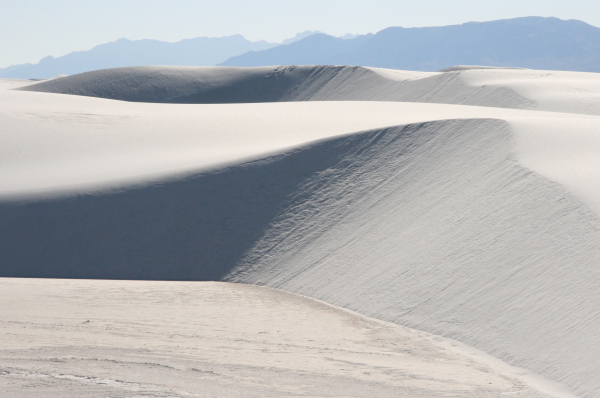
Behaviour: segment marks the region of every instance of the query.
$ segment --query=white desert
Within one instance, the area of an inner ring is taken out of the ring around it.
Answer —
[[[110,69],[40,81],[0,79],[0,280],[0,395],[16,397],[600,397],[600,74],[460,66],[433,73],[336,66],[276,66],[255,68],[213,67],[143,67]]]

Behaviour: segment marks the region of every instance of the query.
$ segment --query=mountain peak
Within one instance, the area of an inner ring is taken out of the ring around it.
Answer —
[[[539,17],[535,16],[484,22],[470,22],[458,25],[413,28],[391,27],[382,30],[374,35],[365,35],[349,40],[342,40],[315,34],[298,41],[292,46],[283,46],[234,57],[221,64],[225,66],[258,66],[291,64],[308,65],[328,64],[365,66],[420,71],[436,71],[455,65],[479,65],[499,67],[517,67],[535,69],[600,72],[600,29],[576,20],[567,21],[551,17]]]

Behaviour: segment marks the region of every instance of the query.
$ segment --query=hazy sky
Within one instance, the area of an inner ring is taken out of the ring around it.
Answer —
[[[94,46],[121,38],[138,39],[146,38],[171,41],[202,36],[217,37],[239,33],[252,40],[280,41],[304,30],[319,30],[333,35],[374,33],[389,26],[418,27],[456,24],[471,21],[484,21],[522,16],[553,16],[564,19],[578,19],[600,27],[600,0],[409,0],[214,0],[0,0],[0,68],[19,63],[35,62],[47,55],[60,56],[73,51],[89,49]]]

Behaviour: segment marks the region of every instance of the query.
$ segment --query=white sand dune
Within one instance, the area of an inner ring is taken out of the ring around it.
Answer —
[[[459,77],[462,83],[470,87],[492,89],[509,89],[533,102],[528,108],[538,110],[600,115],[600,74],[595,73],[545,71],[522,70],[512,69],[495,69],[487,70],[471,70],[460,72]]]
[[[528,112],[498,108],[411,103],[338,101],[291,103],[183,105],[141,104],[109,101],[93,98],[4,90],[0,94],[0,120],[5,129],[0,138],[1,169],[0,195],[5,197],[67,192],[84,192],[158,179],[170,175],[208,170],[245,159],[255,159],[314,141],[365,130],[435,120],[447,120],[459,118],[497,118],[510,121],[519,130],[521,157],[527,160],[528,166],[543,174],[559,174],[551,167],[562,157],[591,161],[590,156],[580,157],[578,150],[587,151],[594,142],[599,118],[561,113]],[[566,127],[581,137],[572,154],[567,150],[572,137],[561,133]],[[549,160],[537,148],[557,145]],[[534,134],[531,126],[544,126],[545,134]],[[565,176],[567,183],[572,176]]]
[[[330,167],[306,181],[242,261],[225,279],[276,287],[310,296],[381,319],[456,338],[499,357],[567,383],[592,396],[598,394],[600,362],[600,327],[596,310],[600,305],[597,287],[600,282],[600,221],[599,216],[567,192],[564,188],[519,165],[512,155],[511,132],[502,121],[442,121],[387,129],[349,138],[347,143],[353,150],[340,156]]]
[[[222,103],[245,102],[263,102],[276,101],[304,79],[313,71],[314,67],[290,67],[282,68],[268,67],[246,68],[224,67],[184,67],[145,66],[118,68],[89,72],[43,82],[27,87],[26,90],[89,96],[138,102],[181,103]]]
[[[224,280],[265,285],[305,295],[379,319],[452,338],[567,386],[582,398],[600,396],[600,298],[596,289],[600,284],[600,189],[598,81],[594,74],[503,69],[466,69],[432,74],[351,67],[292,67],[243,69],[162,68],[153,67],[92,72],[0,92],[0,238],[1,276],[37,277],[188,280]],[[6,82],[6,89],[30,83]],[[230,104],[200,102],[264,102]]]
[[[196,103],[233,103],[318,100],[323,101],[395,101],[441,103],[578,113],[600,115],[600,75],[593,73],[531,70],[514,68],[454,67],[439,73],[399,71],[375,68],[332,66],[279,66],[249,68],[227,67],[143,67],[110,69],[85,73],[28,86],[24,90],[80,95],[139,102]]]
[[[0,279],[0,333],[0,390],[5,397],[91,397],[108,396],[131,397],[365,397],[500,397],[508,395],[523,397],[549,397],[527,385],[533,380],[526,374],[455,343],[426,333],[369,318],[314,300],[276,290],[248,285],[207,282],[157,282],[15,279]],[[551,383],[536,381],[533,385],[558,392]]]
[[[454,66],[445,68],[438,71],[439,72],[446,72],[463,71],[467,70],[486,69],[488,70],[493,69],[509,69],[524,70],[528,68],[514,67],[498,67],[494,66],[472,65],[456,65]]]

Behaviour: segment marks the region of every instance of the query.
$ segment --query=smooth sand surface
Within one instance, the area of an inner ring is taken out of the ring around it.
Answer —
[[[458,340],[512,364],[566,385],[580,397],[600,396],[600,295],[600,187],[598,92],[596,74],[500,69],[464,69],[429,74],[350,67],[276,67],[246,72],[242,69],[150,68],[92,72],[45,82],[3,81],[0,93],[0,238],[1,276],[128,279],[223,280],[270,286],[308,296],[361,314]],[[250,103],[192,103],[221,100],[226,93]],[[204,83],[187,86],[190,77]]]
[[[277,290],[249,285],[212,282],[176,282],[0,279],[0,389],[2,396],[19,397],[294,397],[500,397],[508,395],[522,397],[551,397],[532,388],[526,374],[521,370],[493,361],[454,342],[397,325],[379,321],[311,299]],[[538,386],[553,388],[552,383]]]

